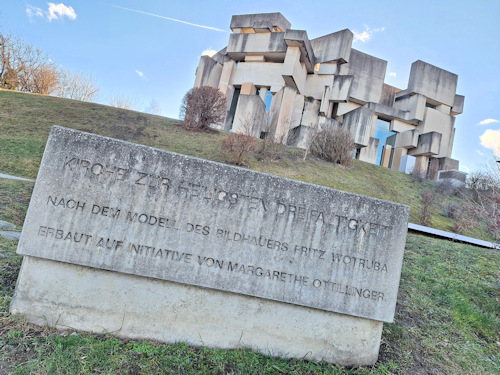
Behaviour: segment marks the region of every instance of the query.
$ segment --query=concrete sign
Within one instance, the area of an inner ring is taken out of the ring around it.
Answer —
[[[18,254],[230,292],[386,322],[393,322],[410,207],[212,162],[60,127],[52,127],[18,248]]]

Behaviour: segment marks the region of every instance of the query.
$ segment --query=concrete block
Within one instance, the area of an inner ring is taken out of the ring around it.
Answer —
[[[257,87],[265,86],[266,87],[271,87],[271,92],[278,92],[285,84],[282,75],[283,64],[277,63],[245,62],[239,62],[233,72],[231,79],[231,84],[237,86],[242,84],[245,82],[252,82]]]
[[[115,335],[124,338],[147,339],[170,343],[185,342],[192,345],[214,347],[226,349],[239,348],[251,348],[267,355],[323,360],[346,365],[371,365],[377,360],[383,326],[382,322],[232,293],[206,289],[182,284],[32,257],[24,257],[17,288],[11,308],[11,313],[23,315],[32,323],[64,329],[68,328]]]
[[[398,134],[397,134],[395,146],[397,148],[414,148],[418,146],[418,142],[419,132],[416,130],[407,130],[409,131],[404,131]]]
[[[381,161],[381,166],[388,168],[389,168],[390,164],[390,162],[392,147],[391,145],[384,145],[383,147]]]
[[[310,42],[316,58],[316,63],[338,62],[343,63],[350,61],[350,55],[353,38],[353,34],[348,28],[340,31],[317,38],[311,40]]]
[[[223,68],[223,66],[209,56],[201,56],[199,65],[198,65],[196,73],[196,77],[194,87],[208,86],[218,88]]]
[[[338,103],[337,114],[337,116],[343,116],[343,115],[356,109],[361,107],[361,105],[357,103],[349,102],[345,103]]]
[[[353,135],[354,141],[357,145],[362,147],[368,145],[369,140],[372,133],[372,129],[375,125],[376,117],[373,111],[365,107],[360,107],[344,115],[343,120],[343,125],[346,126]]]
[[[350,94],[351,100],[364,104],[369,102],[378,103],[381,99],[386,69],[387,65],[387,61],[375,57],[361,52],[355,49],[351,49],[350,59],[348,63],[341,66],[340,71],[340,75],[350,75],[354,76]]]
[[[367,162],[373,164],[375,164],[377,159],[377,155],[379,143],[380,140],[376,138],[370,137],[368,143],[367,147],[364,147],[360,149],[360,153],[359,160]]]
[[[250,28],[262,31],[266,30],[270,32],[277,32],[275,31],[283,32],[289,29],[292,25],[290,23],[281,13],[277,12],[275,13],[245,14],[246,15],[233,15],[231,19],[230,27],[233,32],[237,29]]]
[[[337,63],[317,63],[315,66],[315,74],[320,75],[332,75],[337,74],[338,70],[338,66]]]
[[[265,62],[266,60],[264,55],[246,55],[244,61],[247,62]]]
[[[265,56],[266,61],[275,62],[283,62],[286,54],[287,46],[284,40],[284,32],[274,33],[234,34],[230,35],[226,52],[230,58],[236,61],[244,61],[246,54],[261,55]]]
[[[412,64],[410,74],[408,86],[408,91],[411,93],[416,93],[421,94],[434,101],[451,107],[454,105],[458,76],[455,74],[422,61],[418,60]]]
[[[350,94],[350,90],[352,85],[353,80],[353,76],[343,76],[337,75],[334,76],[332,88],[330,92],[330,100],[336,102],[347,102],[349,98]]]
[[[415,156],[423,156],[438,155],[440,152],[440,147],[442,135],[436,132],[431,132],[427,133],[421,134],[419,136],[418,144],[416,148],[409,149],[408,154]],[[425,165],[425,170],[427,170],[427,165]]]
[[[407,149],[403,148],[394,148],[394,151],[392,161],[391,169],[394,170],[399,171],[401,163],[401,157],[407,154]]]
[[[424,121],[416,128],[422,133],[437,132],[442,134],[440,153],[439,153],[438,157],[451,157],[454,135],[454,127],[455,117],[446,114],[431,108],[426,108],[425,111]]]
[[[262,130],[264,120],[265,108],[265,104],[258,95],[248,95],[240,94],[235,113],[232,130],[236,133],[240,133],[250,135],[258,139]]]
[[[389,130],[393,132],[399,133],[416,129],[416,126],[406,122],[401,121],[397,119],[394,119],[390,121],[390,128]]]
[[[315,56],[309,39],[305,30],[297,30],[287,29],[284,36],[285,42],[289,47],[299,47],[301,52],[300,57],[300,61],[306,65],[307,71],[309,73],[314,73]]]
[[[246,82],[241,85],[241,89],[240,94],[243,95],[256,95],[257,90],[255,86],[252,82]]]
[[[304,99],[304,108],[301,121],[301,125],[308,127],[312,127],[315,128],[318,122],[319,111],[321,102],[309,97]]]
[[[395,99],[396,95],[396,93],[402,90],[391,85],[383,84],[382,92],[381,97],[379,103],[386,106],[393,107],[395,103]]]
[[[301,53],[299,47],[288,47],[286,54],[285,59],[283,66],[282,75],[284,81],[286,85],[295,88],[300,93],[304,93],[305,88],[305,84],[307,72],[305,68],[300,61],[300,57]]]
[[[455,97],[452,109],[451,110],[451,115],[454,116],[462,113],[463,112],[464,100],[464,96],[460,95],[455,95]]]
[[[458,160],[446,157],[440,157],[442,158],[437,158],[439,164],[438,165],[438,169],[441,170],[459,170],[459,162]]]
[[[397,98],[394,104],[394,108],[398,109],[402,111],[407,112],[403,116],[404,119],[410,121],[422,121],[424,118],[426,101],[426,97],[419,94],[409,95],[402,97]]]
[[[230,87],[231,78],[235,65],[234,61],[231,60],[224,63],[219,82],[218,88],[229,100],[232,95],[231,91],[233,91],[235,87]],[[230,105],[230,102],[227,104]]]
[[[18,254],[240,294],[387,322],[393,320],[406,233],[409,207],[380,200],[263,174],[60,127],[53,127],[47,144],[18,248]]]

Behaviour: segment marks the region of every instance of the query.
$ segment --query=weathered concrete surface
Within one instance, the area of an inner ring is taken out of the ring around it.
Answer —
[[[110,332],[121,337],[157,340],[170,343],[185,342],[196,345],[225,348],[235,348],[250,347],[265,354],[320,360],[348,365],[373,364],[377,359],[383,323],[370,320],[251,297],[119,273],[30,257],[25,257],[11,308],[11,313],[27,315],[28,320],[37,324],[99,332]]]
[[[418,60],[412,63],[408,85],[408,92],[421,94],[437,102],[445,104],[452,107],[454,106],[458,76],[455,74],[420,60]]]
[[[404,247],[409,208],[401,205],[211,162],[59,127],[53,127],[49,138],[28,212],[18,250],[20,254],[210,288],[389,322],[393,320]]]

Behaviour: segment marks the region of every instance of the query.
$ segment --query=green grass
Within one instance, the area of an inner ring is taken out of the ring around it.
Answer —
[[[500,263],[497,251],[410,234],[407,241],[395,321],[391,324],[385,324],[378,362],[373,366],[350,369],[321,362],[270,357],[247,349],[223,350],[190,346],[184,343],[170,344],[133,340],[122,340],[109,335],[97,335],[69,330],[61,332],[52,328],[35,326],[9,314],[8,309],[22,258],[14,253],[18,241],[0,240],[0,371],[15,374],[121,373],[144,374],[160,373],[173,374],[406,374],[500,374],[498,334],[500,330],[499,310],[500,288],[498,274]]]
[[[70,331],[61,332],[47,327],[38,327],[7,313],[22,258],[14,253],[18,242],[0,239],[0,373],[24,374],[113,373],[146,374],[156,373],[189,374],[478,374],[500,374],[499,274],[500,260],[497,251],[416,235],[408,234],[395,322],[384,326],[379,361],[373,366],[350,369],[325,363],[294,359],[273,358],[247,349],[225,350],[196,347],[181,343],[170,345],[147,341],[123,340],[110,336]],[[189,133],[174,124],[178,121],[94,104],[4,91],[0,90],[0,172],[35,178],[50,126],[56,124],[218,161],[225,161],[219,146],[224,133]],[[411,219],[416,222],[421,188],[432,187],[432,183],[415,184],[409,176],[356,160],[350,169],[339,168],[314,158],[303,163],[301,150],[287,149],[272,156],[260,154],[250,157],[247,162],[249,168],[286,177],[407,204],[412,207]],[[22,226],[33,186],[32,182],[0,180],[0,219]],[[446,230],[452,223],[438,209],[432,219],[434,226]],[[438,196],[441,205],[454,197]]]

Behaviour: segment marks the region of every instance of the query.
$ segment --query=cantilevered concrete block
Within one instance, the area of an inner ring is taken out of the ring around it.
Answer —
[[[287,29],[284,36],[285,42],[289,47],[299,47],[301,52],[300,57],[300,61],[306,65],[307,71],[309,73],[313,73],[314,69],[315,61],[315,56],[309,39],[305,30],[297,30]]]
[[[440,150],[440,146],[442,134],[435,132],[428,132],[430,133],[420,134],[418,144],[416,148],[409,149],[408,154],[414,156],[425,156],[438,155]],[[427,171],[427,168],[423,169]]]
[[[225,47],[214,55],[211,58],[219,63],[219,64],[224,65],[225,62],[231,61],[231,59],[227,56],[226,47]]]
[[[464,96],[460,95],[455,95],[454,103],[452,108],[451,111],[451,115],[454,116],[462,113],[463,112],[464,100]]]
[[[236,109],[233,125],[233,132],[245,134],[258,138],[260,134],[265,112],[265,104],[258,95],[240,95]]]
[[[330,100],[337,102],[346,102],[349,98],[350,91],[352,84],[353,80],[353,76],[334,75],[333,84],[330,93]]]
[[[233,15],[231,19],[230,27],[234,32],[238,29],[253,29],[253,32],[283,32],[289,29],[292,25],[290,23],[281,13],[277,12],[275,13],[247,14],[245,15]]]
[[[438,132],[442,134],[441,147],[438,157],[451,157],[453,143],[455,131],[454,127],[455,117],[446,114],[431,108],[426,108],[425,113],[424,120],[417,128],[421,133]]]
[[[299,47],[293,47],[289,46],[286,53],[283,68],[282,76],[284,81],[286,85],[297,89],[299,93],[303,94],[305,90],[305,83],[306,79],[307,71],[304,66],[300,61],[301,52]]]
[[[424,119],[424,115],[426,102],[426,97],[417,93],[416,95],[405,95],[396,99],[393,106],[398,109],[407,113],[404,114],[404,119],[410,121],[421,121]]]
[[[350,96],[351,100],[363,104],[370,102],[379,103],[382,93],[386,69],[387,65],[387,61],[375,57],[361,52],[352,48],[349,63],[340,66],[340,75],[352,75],[354,78],[351,88]]]
[[[196,77],[194,87],[208,86],[218,88],[223,66],[208,56],[201,56],[199,65],[196,72]]]
[[[396,138],[395,147],[398,148],[404,148],[408,149],[410,148],[414,148],[418,146],[418,140],[419,134],[417,130],[409,130],[397,134]]]
[[[349,62],[353,37],[353,34],[348,28],[340,31],[311,40],[311,44],[316,58],[316,63],[330,62],[337,61],[341,63]]]
[[[353,135],[354,141],[359,147],[368,146],[368,144],[371,134],[372,127],[375,126],[376,117],[374,111],[369,109],[365,107],[360,107],[344,115],[343,125],[346,126]]]
[[[434,101],[440,103],[450,106],[454,105],[457,83],[458,77],[457,75],[422,61],[418,60],[412,64],[410,74],[408,86],[408,92],[421,94]]]
[[[283,62],[286,54],[287,46],[284,39],[284,33],[275,32],[277,33],[238,34],[230,34],[229,41],[227,48],[227,53],[230,58],[236,61],[244,61],[246,54],[261,55],[265,56],[266,61],[275,62]]]

